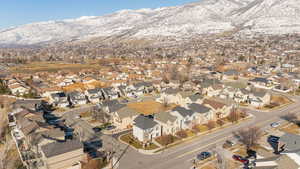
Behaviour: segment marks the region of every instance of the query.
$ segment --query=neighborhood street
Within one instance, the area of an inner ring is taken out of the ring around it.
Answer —
[[[268,127],[270,123],[278,121],[282,115],[289,113],[296,113],[300,112],[300,102],[298,98],[293,98],[298,100],[297,102],[274,111],[267,112],[248,110],[254,117],[252,119],[248,120],[236,125],[225,128],[226,129],[219,130],[211,134],[205,135],[205,137],[201,137],[201,136],[197,138],[177,146],[168,149],[160,154],[156,155],[144,155],[139,153],[131,148],[128,150],[120,162],[120,166],[122,166],[122,169],[169,169],[183,169],[192,167],[192,160],[196,155],[202,151],[210,150],[214,147],[223,143],[227,139],[231,137],[233,132],[246,127],[253,126],[257,126],[261,128]]]
[[[225,140],[229,139],[233,136],[232,133],[240,129],[252,126],[257,126],[261,128],[269,127],[271,123],[281,120],[281,116],[285,114],[292,113],[296,113],[300,112],[300,101],[299,97],[289,96],[296,102],[289,105],[272,111],[266,112],[263,111],[244,109],[249,113],[253,115],[253,118],[247,120],[235,125],[231,126],[225,128],[211,133],[185,142],[181,144],[171,148],[169,148],[155,155],[145,155],[138,152],[134,148],[129,148],[121,159],[120,162],[121,169],[169,169],[190,169],[192,166],[192,161],[198,153],[205,151],[209,151],[218,146],[222,145]],[[90,110],[91,106],[80,108],[68,111],[63,114],[63,118],[77,123],[83,130],[87,134],[91,136],[93,135],[92,126],[91,128],[90,124],[81,119],[77,119],[76,117],[80,112]],[[97,135],[103,140],[103,144],[106,149],[113,149],[116,153],[116,157],[119,157],[122,153],[126,146],[126,145],[116,140],[118,136],[124,133],[123,131],[121,134],[107,135]]]

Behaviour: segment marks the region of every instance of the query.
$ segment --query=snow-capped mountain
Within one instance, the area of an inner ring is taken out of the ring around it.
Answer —
[[[140,38],[158,36],[173,36],[178,38],[192,36],[196,34],[200,34],[217,33],[232,30],[238,26],[241,33],[251,33],[255,32],[260,33],[275,34],[296,33],[300,32],[300,0],[203,0],[201,1],[180,6],[160,8],[156,9],[124,10],[108,15],[102,16],[94,16],[58,21],[52,21],[29,24],[8,29],[0,30],[0,44],[5,45],[13,44],[16,45],[30,45],[35,44],[76,40],[85,40],[90,38],[110,36]]]

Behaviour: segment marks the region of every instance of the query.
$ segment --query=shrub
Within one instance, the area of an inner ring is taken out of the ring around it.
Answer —
[[[180,137],[181,138],[187,138],[188,136],[186,132],[187,131],[182,130],[177,132],[176,131],[176,136]]]
[[[215,121],[210,120],[207,124],[206,124],[209,130],[210,130],[216,127],[216,125]]]
[[[221,119],[218,119],[216,123],[220,126],[222,126],[226,123]]]
[[[199,129],[198,125],[194,125],[192,128],[193,132],[197,133],[200,132],[200,127]]]
[[[174,136],[172,135],[164,135],[159,137],[155,140],[158,142],[162,145],[165,146],[170,144],[174,142],[175,140]]]

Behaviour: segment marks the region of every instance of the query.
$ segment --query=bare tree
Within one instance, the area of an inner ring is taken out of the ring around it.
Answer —
[[[226,123],[221,119],[218,119],[216,123],[220,126],[222,126]]]
[[[239,139],[247,148],[248,149],[253,146],[257,144],[258,141],[262,135],[262,134],[261,130],[257,127],[250,127],[246,129],[242,129],[234,133],[234,135],[236,135]]]
[[[230,113],[227,118],[229,119],[227,120],[230,120],[233,124],[233,122],[237,122],[239,119],[239,114],[237,110],[235,109],[237,108],[233,108],[231,112]]]
[[[216,127],[216,122],[212,120],[210,120],[209,122],[208,120],[207,126],[209,130],[210,130]]]

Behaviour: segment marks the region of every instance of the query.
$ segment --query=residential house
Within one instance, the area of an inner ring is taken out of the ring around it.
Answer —
[[[206,123],[210,120],[213,120],[214,116],[214,113],[212,109],[202,104],[192,103],[187,106],[187,110],[188,109],[195,113],[194,114],[192,121],[192,126],[198,124],[202,124]]]
[[[263,107],[265,105],[269,104],[271,101],[271,94],[269,92],[262,90],[251,90],[251,91],[248,98],[249,98],[248,103],[249,103],[254,106],[257,107]]]
[[[161,127],[153,118],[147,117],[143,115],[138,115],[133,121],[133,136],[136,138],[141,142],[150,142],[155,138],[161,136]]]
[[[239,74],[239,72],[233,69],[229,69],[231,70],[226,70],[228,71],[223,72],[222,77],[223,75],[223,79],[227,79],[232,80],[238,78]]]
[[[160,98],[157,99],[158,102],[162,103],[166,102],[170,104],[170,103],[179,104],[181,101],[181,99],[179,95],[180,90],[177,88],[168,88],[162,91],[161,92]]]
[[[83,145],[79,140],[75,139],[71,140],[68,140],[64,142],[54,142],[46,144],[41,146],[42,158],[45,163],[46,167],[49,169],[65,169],[70,168],[77,165],[81,166],[80,161],[82,161],[83,160],[85,155],[83,151]]]
[[[115,112],[113,112],[112,117],[113,124],[118,128],[116,129],[122,130],[127,129],[132,127],[134,118],[138,115],[139,115],[139,113],[133,109],[130,108],[126,106],[120,109]]]
[[[80,105],[87,104],[87,100],[85,95],[82,93],[78,91],[75,91],[71,92],[67,94],[68,98],[69,101],[71,105]]]
[[[95,103],[99,103],[103,98],[102,90],[100,88],[96,88],[94,89],[90,89],[85,91],[85,95],[87,96],[88,101],[95,104]]]
[[[258,88],[269,89],[273,88],[272,87],[271,81],[266,78],[258,77],[255,78],[249,81],[251,85],[252,84],[254,87]]]
[[[29,88],[24,86],[25,85],[17,84],[12,84],[14,85],[9,85],[9,89],[10,89],[13,95],[21,95],[21,96],[25,94],[29,93]]]
[[[108,87],[106,88],[102,88],[102,91],[104,99],[112,100],[115,99],[119,98],[120,95],[118,91],[116,91],[118,90],[112,87]]]
[[[61,93],[55,93],[50,95],[50,103],[57,107],[68,107],[69,105],[68,97],[67,96],[64,92],[59,92]]]
[[[177,116],[173,115],[172,115],[170,111],[166,111],[168,112],[160,112],[154,115],[154,118],[156,122],[160,124],[161,128],[161,134],[159,135],[166,135],[170,134],[174,135],[174,134],[181,129],[179,127],[178,123],[179,124]]]
[[[229,115],[232,109],[232,105],[230,106],[227,105],[221,102],[210,99],[206,99],[203,101],[203,105],[207,105],[206,106],[211,108],[213,110],[215,119],[223,118]]]
[[[194,125],[194,121],[198,119],[197,118],[196,114],[192,110],[188,109],[185,108],[180,106],[177,106],[171,110],[171,115],[176,116],[178,119],[177,128],[179,128],[181,130],[189,129],[190,128]]]
[[[105,113],[110,116],[111,116],[120,109],[124,107],[126,107],[126,105],[124,104],[119,103],[119,101],[117,100],[107,100],[103,101],[103,102],[99,104],[99,106],[104,112]]]

